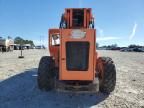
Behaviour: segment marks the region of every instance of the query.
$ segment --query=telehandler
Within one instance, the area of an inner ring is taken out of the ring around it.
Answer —
[[[101,92],[105,93],[109,93],[113,91],[115,87],[116,83],[116,71],[115,66],[112,59],[109,57],[98,57],[98,53],[96,51],[96,29],[94,29],[94,18],[92,15],[92,9],[90,8],[66,8],[64,14],[62,14],[59,29],[49,29],[48,36],[49,41],[48,39],[49,46],[50,56],[43,56],[40,61],[38,69],[38,87],[42,90],[53,90],[53,89],[65,91],[83,91],[94,92],[99,90]]]

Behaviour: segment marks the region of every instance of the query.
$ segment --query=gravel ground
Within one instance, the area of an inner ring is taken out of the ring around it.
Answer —
[[[117,71],[117,83],[115,91],[113,92],[108,96],[101,93],[93,94],[84,94],[64,93],[52,91],[50,92],[43,92],[38,89],[37,84],[36,78],[37,76],[37,69],[40,58],[45,55],[49,55],[47,50],[24,50],[24,54],[25,58],[23,59],[18,59],[19,54],[20,56],[20,51],[9,52],[5,53],[0,53],[0,108],[144,108],[144,53],[125,52],[113,51],[98,51],[101,56],[107,56],[112,57],[116,65]]]

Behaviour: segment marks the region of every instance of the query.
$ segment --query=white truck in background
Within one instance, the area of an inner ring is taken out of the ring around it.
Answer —
[[[5,39],[1,37],[0,38],[0,51],[3,52],[13,51],[14,49],[14,40],[10,38],[6,39]]]

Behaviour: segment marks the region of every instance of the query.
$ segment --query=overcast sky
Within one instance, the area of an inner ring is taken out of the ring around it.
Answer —
[[[0,0],[0,36],[2,36],[6,38],[8,36],[12,36],[13,38],[17,36],[21,36],[25,39],[29,39],[34,40],[34,41],[37,45],[40,44],[39,40],[42,40],[41,43],[47,44],[47,34],[49,28],[55,28],[59,26],[60,19],[61,15],[64,11],[64,8],[80,7],[85,8],[83,7],[92,8],[93,10],[93,14],[95,18],[95,26],[97,30],[97,40],[100,45],[117,44],[120,46],[126,46],[130,44],[137,44],[144,45],[144,0]]]

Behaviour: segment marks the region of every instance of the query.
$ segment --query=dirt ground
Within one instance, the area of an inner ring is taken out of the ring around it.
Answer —
[[[25,59],[18,59],[19,54],[20,56],[20,51],[9,52],[5,53],[0,53],[0,108],[144,108],[144,53],[127,52],[111,51],[98,51],[100,55],[112,57],[116,65],[117,73],[117,82],[116,87],[114,92],[113,92],[108,96],[101,93],[93,94],[82,94],[68,93],[64,93],[52,91],[48,92],[40,91],[37,86],[37,69],[40,58],[45,55],[49,55],[47,50],[39,50],[33,49],[35,50],[25,50],[23,51]]]

